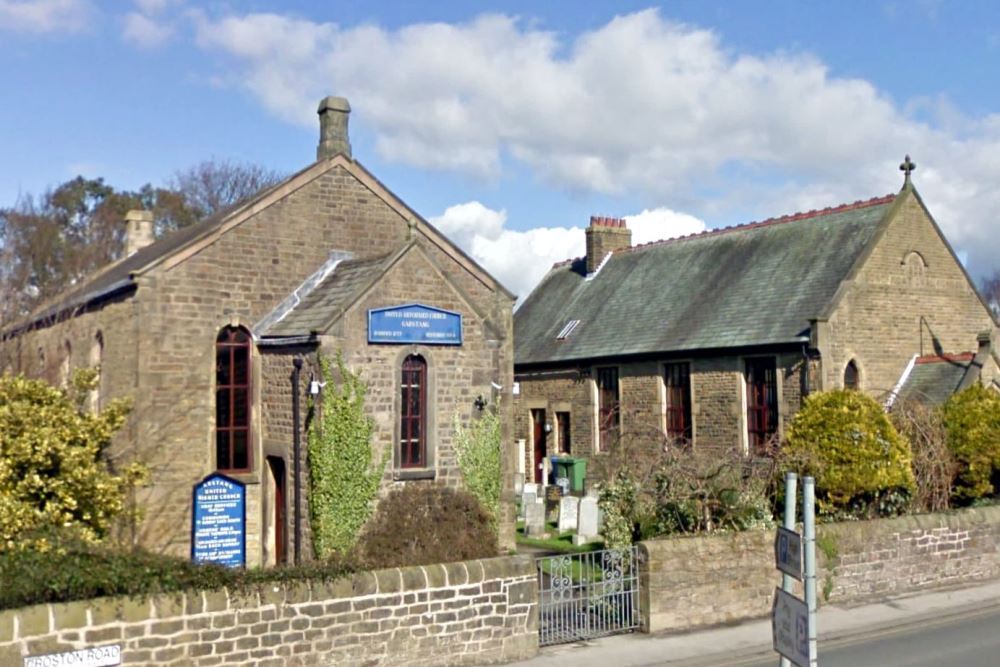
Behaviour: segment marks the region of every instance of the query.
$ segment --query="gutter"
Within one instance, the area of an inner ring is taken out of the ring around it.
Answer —
[[[132,274],[127,278],[121,279],[102,289],[85,293],[79,297],[63,304],[49,308],[25,323],[0,334],[0,340],[7,340],[32,329],[47,319],[55,319],[79,307],[93,305],[136,286]]]
[[[258,347],[278,347],[309,344],[314,344],[318,343],[318,339],[314,332],[306,335],[279,337],[272,337],[260,338],[257,342]]]

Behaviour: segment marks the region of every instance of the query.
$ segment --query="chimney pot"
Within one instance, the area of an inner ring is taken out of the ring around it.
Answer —
[[[349,140],[348,121],[351,108],[347,98],[331,96],[325,98],[319,103],[318,112],[320,123],[320,140],[317,149],[317,160],[327,159],[343,153],[347,158],[351,158],[351,146]]]
[[[153,225],[154,219],[152,211],[140,210],[130,210],[125,214],[126,230],[125,239],[126,243],[125,252],[126,256],[130,256],[154,242]]]

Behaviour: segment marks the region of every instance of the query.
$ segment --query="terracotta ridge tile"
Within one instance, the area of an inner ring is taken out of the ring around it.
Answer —
[[[923,364],[941,362],[961,362],[972,361],[975,357],[975,353],[971,352],[963,352],[959,353],[955,353],[939,355],[926,355],[917,358],[915,363],[919,364]]]

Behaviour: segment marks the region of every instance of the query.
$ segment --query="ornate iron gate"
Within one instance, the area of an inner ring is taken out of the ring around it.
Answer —
[[[632,631],[640,624],[639,603],[638,550],[633,546],[622,550],[607,550],[576,554],[543,557],[536,560],[539,580],[539,622],[540,642],[542,646],[571,642]]]

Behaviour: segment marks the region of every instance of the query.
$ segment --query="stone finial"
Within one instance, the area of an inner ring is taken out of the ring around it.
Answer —
[[[911,174],[917,167],[916,163],[912,162],[908,153],[905,157],[904,162],[900,164],[899,169],[904,172],[904,187],[911,185]]]
[[[338,154],[343,154],[347,157],[351,158],[351,146],[349,141],[348,120],[351,109],[348,100],[342,97],[329,96],[325,98],[319,103],[318,112],[320,120],[320,140],[317,149],[317,160],[332,158]]]
[[[131,255],[154,242],[153,224],[154,220],[153,212],[144,210],[130,210],[125,214],[126,231],[125,238],[126,244],[125,251],[127,257]]]

